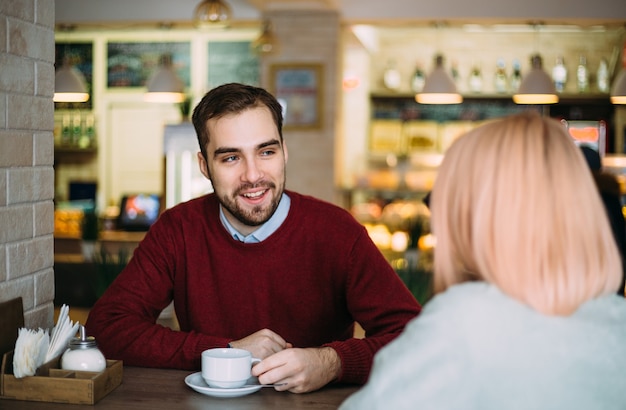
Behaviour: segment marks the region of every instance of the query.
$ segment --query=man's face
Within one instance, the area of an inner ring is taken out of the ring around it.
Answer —
[[[269,219],[277,208],[285,186],[286,175],[287,149],[281,142],[279,134],[270,111],[265,107],[256,107],[239,113],[208,121],[210,140],[206,148],[207,160],[198,152],[200,169],[204,176],[211,180],[215,192],[224,209],[225,214],[230,223],[242,234],[247,235]]]

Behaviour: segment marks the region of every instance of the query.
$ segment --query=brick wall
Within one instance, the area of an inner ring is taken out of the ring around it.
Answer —
[[[1,0],[0,5],[0,302],[21,296],[23,299],[26,326],[32,328],[47,328],[53,324],[54,275],[53,268],[53,214],[54,180],[53,121],[54,107],[52,99],[54,87],[54,0]]]

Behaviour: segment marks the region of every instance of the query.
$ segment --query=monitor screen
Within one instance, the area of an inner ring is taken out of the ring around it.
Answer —
[[[155,194],[136,194],[123,196],[120,207],[120,212],[117,225],[118,230],[131,231],[147,231],[151,225],[155,222],[159,215],[160,209],[160,197]]]

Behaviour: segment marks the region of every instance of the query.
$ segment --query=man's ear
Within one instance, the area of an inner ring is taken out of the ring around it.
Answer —
[[[208,165],[203,155],[202,156],[202,152],[198,152],[197,155],[199,168],[201,173],[209,180],[211,180],[210,174],[208,169]]]

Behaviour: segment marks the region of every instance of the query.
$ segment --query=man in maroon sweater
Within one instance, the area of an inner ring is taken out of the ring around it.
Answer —
[[[299,393],[317,390],[331,381],[362,384],[367,380],[375,353],[402,332],[405,324],[419,313],[420,306],[372,242],[364,228],[345,209],[285,189],[285,170],[288,154],[282,135],[282,108],[276,99],[263,89],[239,84],[227,84],[209,91],[195,109],[192,118],[201,147],[198,156],[201,171],[213,183],[214,193],[178,205],[164,212],[139,245],[128,265],[91,310],[86,327],[108,359],[121,359],[129,365],[196,370],[200,368],[201,352],[209,348],[230,346],[245,349],[263,360],[252,369],[261,383],[287,383],[275,389]],[[180,327],[178,332],[156,324],[159,314],[172,300]],[[356,321],[365,329],[366,337],[360,340],[352,336]]]

